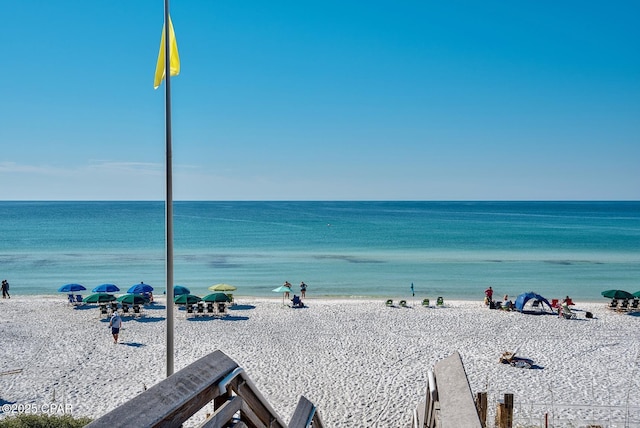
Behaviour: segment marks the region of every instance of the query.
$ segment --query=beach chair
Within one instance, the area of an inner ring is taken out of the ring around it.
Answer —
[[[111,303],[110,308],[112,312],[117,312],[118,310],[118,304],[116,303]]]
[[[73,294],[68,294],[68,300],[70,304],[74,304],[75,303],[75,299]]]
[[[214,307],[213,303],[209,302],[210,303],[207,303],[206,309],[208,314],[213,314],[214,312]]]
[[[407,306],[408,308],[406,300],[401,300],[399,303],[400,307],[406,308]]]
[[[443,306],[444,304],[444,302],[443,297],[438,297],[437,300],[437,306]]]
[[[140,305],[133,305],[133,315],[137,317],[141,317],[142,315],[142,310],[140,309]]]
[[[393,307],[393,301],[392,299],[388,299],[385,303],[386,306],[389,307]]]
[[[560,299],[552,299],[551,306],[552,308],[556,309],[560,307],[559,300]]]
[[[187,311],[186,317],[190,317],[189,316],[194,314],[194,312],[193,305],[188,304],[186,307]]]
[[[104,315],[107,316],[108,316],[108,310],[106,305],[103,304],[99,306],[100,312],[100,316]]]
[[[123,314],[129,314],[130,311],[128,310],[130,309],[128,305],[123,303],[122,306],[122,310]]]
[[[229,299],[229,306],[233,306],[235,304],[233,294],[229,293],[227,293],[227,295]]]
[[[577,317],[576,315],[569,307],[565,302],[559,309],[559,315],[563,317],[565,319],[576,319]]]
[[[618,304],[618,300],[616,299],[612,299],[611,303],[609,304],[608,308],[611,309],[615,310],[617,308]]]
[[[564,299],[564,302],[571,306],[575,305],[571,298],[568,297]]]
[[[630,303],[628,299],[624,299],[620,305],[617,310],[621,312],[625,312],[629,310],[629,305]]]
[[[633,300],[630,306],[630,310],[635,311],[638,309],[638,304],[639,306],[640,299],[637,298]]]
[[[422,306],[427,307],[431,306],[430,305],[430,302],[428,298],[424,298],[422,302]]]
[[[204,305],[202,302],[198,302],[196,309],[196,316],[204,316]]]
[[[77,304],[82,304],[83,302],[83,296],[81,295],[76,295],[75,300]]]
[[[217,307],[217,311],[218,315],[226,315],[227,311],[226,310],[226,304],[224,303],[218,303]]]

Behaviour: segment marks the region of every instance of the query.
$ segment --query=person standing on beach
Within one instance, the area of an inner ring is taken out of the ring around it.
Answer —
[[[306,296],[306,291],[307,285],[303,282],[301,282],[300,287],[301,294],[301,298],[305,298]]]
[[[10,298],[9,289],[9,284],[7,280],[6,279],[2,281],[1,289],[2,287],[2,297],[5,298]]]
[[[287,281],[285,281],[284,286],[290,289],[291,288],[291,284]],[[286,290],[284,298],[289,299],[290,293],[291,292],[287,291]]]
[[[112,335],[114,339],[114,343],[118,343],[118,338],[120,329],[122,325],[122,320],[120,316],[117,311],[114,311],[111,317],[109,325],[110,326],[112,331]]]

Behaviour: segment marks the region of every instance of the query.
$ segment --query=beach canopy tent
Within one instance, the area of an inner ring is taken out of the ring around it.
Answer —
[[[85,290],[87,289],[82,285],[80,284],[71,283],[73,284],[68,284],[64,285],[59,288],[58,287],[58,292],[63,292],[67,293]]]
[[[127,293],[134,294],[140,294],[149,293],[153,291],[153,287],[147,284],[145,284],[141,282],[141,283],[131,286],[127,291]]]
[[[548,300],[540,295],[533,292],[528,292],[520,295],[516,298],[515,305],[517,311],[521,312],[525,312],[525,307],[529,301],[532,301],[532,304],[537,301],[539,305],[546,304],[549,309],[553,311],[552,307]]]
[[[635,296],[634,295],[626,291],[622,290],[617,290],[613,289],[611,290],[607,290],[602,292],[601,295],[604,297],[614,299],[631,299]]]

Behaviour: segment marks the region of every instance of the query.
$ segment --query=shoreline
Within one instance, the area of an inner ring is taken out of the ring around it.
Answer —
[[[411,414],[427,388],[427,373],[437,361],[456,351],[460,352],[473,394],[486,391],[492,404],[505,393],[513,393],[516,405],[533,404],[551,409],[567,405],[578,406],[564,411],[566,417],[581,417],[581,406],[629,406],[640,409],[640,398],[628,392],[640,389],[640,317],[608,311],[605,303],[576,303],[577,320],[566,320],[550,315],[531,315],[488,309],[481,301],[445,300],[445,308],[386,308],[383,299],[326,299],[307,297],[305,309],[282,308],[282,297],[236,297],[236,307],[224,318],[184,318],[184,311],[175,310],[175,372],[218,348],[238,363],[281,417],[288,421],[301,394],[316,404],[326,426],[409,426]],[[165,378],[166,302],[162,295],[156,297],[156,308],[146,307],[144,318],[125,317],[121,344],[114,345],[105,320],[94,307],[74,309],[62,295],[18,296],[0,302],[0,328],[3,332],[0,350],[0,373],[17,370],[21,372],[0,376],[0,404],[43,404],[55,402],[68,404],[74,416],[98,417]],[[538,369],[521,369],[498,363],[501,353],[518,349],[518,355],[532,360]],[[586,310],[593,313],[593,319],[584,318]]]

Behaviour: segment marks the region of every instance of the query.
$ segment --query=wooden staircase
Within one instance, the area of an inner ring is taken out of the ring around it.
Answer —
[[[208,428],[223,427],[274,428],[323,428],[323,424],[315,406],[302,395],[289,423],[285,423],[260,393],[244,371],[231,359],[221,351],[215,351],[191,364],[86,426],[93,428],[106,427],[179,427],[207,404],[213,402],[215,410],[199,426]]]

